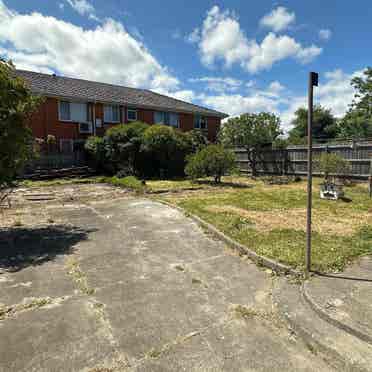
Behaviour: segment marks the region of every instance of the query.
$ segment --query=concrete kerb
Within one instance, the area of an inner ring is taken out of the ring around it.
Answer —
[[[245,246],[239,243],[227,236],[212,225],[197,216],[192,214],[180,207],[167,202],[162,200],[154,199],[158,202],[166,205],[170,207],[178,210],[185,215],[186,215],[197,223],[204,228],[214,236],[224,242],[229,246],[238,251],[240,254],[248,256],[248,257],[259,265],[269,268],[274,271],[278,273],[285,274],[289,274],[293,275],[297,277],[303,277],[303,273],[288,266],[271,259],[264,256],[259,255]]]
[[[308,288],[309,282],[305,281],[302,285],[302,288],[301,292],[303,297],[308,304],[315,313],[322,319],[336,327],[358,338],[363,341],[372,345],[372,338],[371,336],[353,328],[332,317],[321,308],[312,297],[309,293]]]

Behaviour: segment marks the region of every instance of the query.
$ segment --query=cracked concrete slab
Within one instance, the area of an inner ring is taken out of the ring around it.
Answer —
[[[29,259],[15,272],[8,271],[0,275],[0,288],[18,283],[20,288],[3,296],[9,304],[18,303],[22,297],[32,293],[37,296],[68,295],[68,299],[51,308],[36,307],[0,322],[0,371],[92,371],[106,368],[111,371],[212,371],[331,370],[314,355],[284,327],[278,326],[272,300],[273,277],[250,262],[234,254],[222,243],[211,238],[191,220],[178,211],[159,203],[146,199],[127,198],[113,201],[101,199],[93,204],[80,204],[76,208],[71,204],[64,206],[48,204],[48,215],[62,226],[75,226],[86,233],[73,239],[60,234],[59,239],[67,242],[57,256],[51,255],[37,265]],[[234,313],[234,307],[247,312],[240,317]]]

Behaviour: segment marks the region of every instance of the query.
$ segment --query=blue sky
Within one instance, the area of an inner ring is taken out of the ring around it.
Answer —
[[[219,1],[69,0],[0,0],[0,55],[13,60],[17,67],[27,69],[150,89],[155,91],[236,115],[246,112],[270,111],[280,115],[284,126],[289,129],[294,110],[306,103],[306,83],[308,71],[312,70],[320,72],[320,85],[316,93],[316,101],[332,109],[337,117],[344,113],[353,96],[350,80],[372,62],[372,51],[368,44],[372,37],[372,3],[366,0],[344,1],[319,0],[307,1]]]

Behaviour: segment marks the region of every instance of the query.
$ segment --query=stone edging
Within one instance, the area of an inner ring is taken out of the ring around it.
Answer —
[[[302,285],[302,295],[305,300],[314,312],[322,319],[336,327],[354,336],[367,343],[372,345],[372,338],[371,336],[360,331],[332,317],[319,306],[309,293],[307,288],[308,286],[308,282],[304,282]]]
[[[155,199],[159,202],[177,210],[186,215],[203,227],[216,237],[235,249],[240,253],[247,256],[258,264],[269,268],[276,272],[281,273],[294,275],[299,277],[303,277],[303,273],[269,258],[259,255],[245,246],[239,243],[227,236],[212,225],[197,216],[192,214],[178,206],[172,204],[165,201]]]

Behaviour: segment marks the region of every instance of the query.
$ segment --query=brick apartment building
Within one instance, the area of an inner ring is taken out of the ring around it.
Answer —
[[[46,139],[49,134],[55,136],[58,149],[63,153],[70,153],[81,147],[87,137],[91,135],[102,136],[107,129],[120,123],[128,123],[138,120],[150,124],[163,124],[172,126],[184,131],[198,129],[204,132],[210,141],[215,141],[221,122],[227,115],[223,113],[179,100],[143,89],[138,89],[78,79],[45,74],[21,70],[17,70],[16,74],[25,80],[33,93],[44,96],[45,100],[37,112],[32,116],[30,124],[34,137]]]

